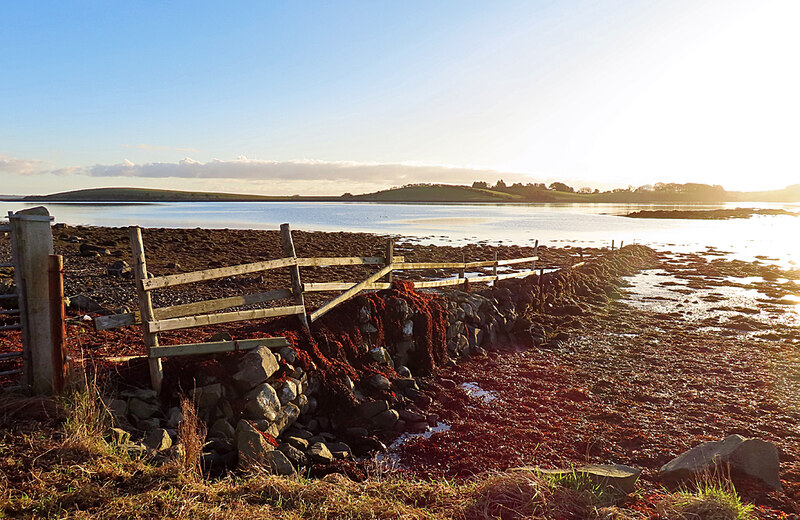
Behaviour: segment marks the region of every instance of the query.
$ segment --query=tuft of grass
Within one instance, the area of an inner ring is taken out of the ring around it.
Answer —
[[[207,431],[207,427],[199,417],[195,403],[183,394],[180,399],[182,418],[178,426],[177,442],[179,446],[178,452],[178,462],[183,478],[195,482],[202,478],[201,460],[203,447]]]
[[[102,392],[96,380],[85,378],[67,389],[61,401],[65,412],[65,419],[63,427],[64,437],[63,444],[69,447],[103,451],[107,451],[108,446],[104,438],[112,424],[112,416],[102,398]]]
[[[754,520],[756,516],[753,515],[754,505],[744,502],[738,494],[732,482],[728,479],[718,478],[711,479],[705,478],[696,482],[694,490],[683,490],[665,499],[658,507],[658,512],[661,517],[676,520]]]

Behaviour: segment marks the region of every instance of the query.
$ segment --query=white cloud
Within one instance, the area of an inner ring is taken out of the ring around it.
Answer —
[[[232,160],[214,159],[205,163],[187,157],[177,163],[158,162],[139,164],[126,160],[119,164],[57,169],[51,172],[60,175],[79,174],[94,177],[174,178],[207,179],[235,179],[257,181],[328,181],[362,183],[389,186],[423,182],[440,183],[470,183],[475,180],[493,181],[502,177],[506,182],[533,182],[532,177],[523,174],[500,172],[489,169],[436,165],[397,163],[332,162],[313,160],[279,161],[253,160],[242,157]]]
[[[0,154],[0,172],[10,173],[24,175],[28,175],[42,172],[43,170],[44,161],[32,159],[21,159],[2,154]]]
[[[175,147],[159,145],[153,145],[146,143],[140,143],[135,145],[127,144],[123,144],[122,147],[130,149],[135,149],[151,151],[177,151],[185,153],[197,152],[198,150],[193,148],[179,147]]]

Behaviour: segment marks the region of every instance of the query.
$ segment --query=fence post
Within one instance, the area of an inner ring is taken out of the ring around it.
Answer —
[[[611,242],[611,250],[614,251],[615,249],[615,242],[613,239]]]
[[[390,265],[394,263],[394,241],[391,237],[387,242],[386,249],[386,266]],[[393,281],[393,272],[390,272],[387,276],[387,280],[390,285]]]
[[[65,326],[65,315],[63,273],[63,256],[53,254],[48,257],[49,292],[50,304],[52,347],[51,351],[53,368],[53,387],[56,392],[60,392],[64,389],[65,373],[65,359],[64,344],[66,335]]]
[[[464,267],[459,270],[459,272],[458,276],[462,279],[463,284],[466,278],[465,274],[466,272],[465,265],[464,266]],[[462,253],[462,264],[467,264],[466,263],[465,254]]]
[[[532,260],[532,265],[531,269],[534,270],[536,269],[536,258],[538,258],[538,253],[539,243],[538,238],[535,242],[533,256],[535,257],[533,261]]]
[[[498,259],[498,255],[497,251],[495,251],[493,257],[494,264],[493,267],[493,276],[497,278],[498,272],[498,264],[497,266]],[[497,284],[497,280],[493,280],[492,282],[492,286],[496,286]]]
[[[301,284],[299,268],[296,264],[289,267],[292,285],[292,291],[295,304],[305,307],[302,284]],[[290,226],[287,222],[280,225],[281,240],[285,257],[296,258],[296,253],[292,237]],[[307,314],[304,309],[303,313],[298,315],[303,326],[310,331]]]
[[[57,374],[63,367],[54,365],[48,269],[48,256],[53,253],[52,231],[50,225],[52,218],[45,207],[36,207],[8,214],[11,231],[15,281],[17,288],[22,333],[24,372],[23,380],[34,394],[49,394],[56,390],[54,383]]]
[[[144,289],[142,281],[148,278],[144,247],[140,228],[135,226],[129,228],[129,235],[131,246],[136,290],[138,299],[142,333],[148,356],[150,377],[153,390],[160,394],[163,380],[163,370],[161,358],[150,358],[151,348],[159,346],[157,333],[150,333],[147,328],[147,321],[154,321],[154,313],[150,292]]]

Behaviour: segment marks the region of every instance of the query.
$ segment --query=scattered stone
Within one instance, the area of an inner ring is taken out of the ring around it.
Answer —
[[[132,398],[128,403],[128,411],[135,417],[141,420],[150,418],[159,412],[160,408],[158,404],[147,402],[137,398]]]
[[[175,429],[178,428],[179,424],[183,419],[183,415],[180,408],[176,407],[171,407],[168,411],[166,415],[166,419],[165,423],[167,428],[171,428]]]
[[[224,397],[224,390],[221,384],[217,383],[209,385],[195,388],[192,393],[194,401],[199,409],[209,409],[214,407]]]
[[[263,383],[244,396],[246,401],[245,410],[250,417],[256,419],[265,419],[269,421],[274,421],[281,407],[281,403],[273,387],[267,383]]]
[[[226,439],[232,439],[235,434],[235,429],[226,419],[220,418],[213,423],[208,432],[208,436],[211,437]]]
[[[107,268],[107,273],[109,276],[129,278],[132,276],[132,270],[130,266],[126,261],[122,260],[117,260],[112,265]]]
[[[278,371],[279,365],[277,360],[267,346],[261,346],[247,353],[240,361],[238,366],[240,370],[233,375],[233,380],[236,387],[240,392],[245,392],[264,382],[276,372]]]
[[[374,401],[370,401],[360,404],[357,408],[357,412],[362,418],[369,419],[389,409],[388,401],[383,400],[378,400]]]
[[[399,366],[396,370],[396,371],[401,378],[411,378],[412,376],[410,369],[404,365],[403,366]]]
[[[286,430],[285,435],[287,438],[291,437],[295,437],[306,440],[312,437],[313,433],[305,429],[295,427],[291,427]]]
[[[340,442],[331,442],[325,444],[335,459],[344,460],[352,458],[352,452],[350,448],[346,443]]]
[[[217,342],[232,341],[232,336],[228,332],[221,331],[212,335],[209,339],[210,342]]]
[[[699,474],[714,471],[718,465],[729,465],[730,469],[760,480],[773,489],[778,490],[782,489],[779,474],[779,460],[778,451],[773,443],[758,439],[748,439],[738,435],[731,435],[720,441],[713,441],[704,443],[685,452],[663,466],[660,471],[659,476],[664,479],[677,481],[695,478]]]
[[[392,385],[388,378],[380,374],[376,374],[368,379],[368,384],[377,390],[386,391],[390,390]]]
[[[295,475],[296,471],[290,461],[282,451],[274,450],[263,453],[262,464],[272,473],[279,475]]]
[[[84,242],[80,244],[79,249],[80,255],[84,257],[96,257],[110,254],[109,250],[103,247]]]
[[[289,443],[282,443],[276,448],[284,454],[291,463],[297,466],[308,466],[310,463],[309,457],[306,455],[305,450],[302,450],[295,446]]]
[[[275,449],[258,430],[245,420],[240,420],[236,427],[235,436],[235,444],[239,454],[239,460],[238,464],[240,469],[249,468],[252,464],[265,463],[267,454]]]
[[[317,442],[312,444],[308,450],[307,453],[311,460],[318,463],[327,464],[333,461],[333,455],[324,442]]]
[[[299,450],[306,451],[309,447],[309,441],[306,439],[298,437],[289,436],[285,438],[286,443],[294,447]]]
[[[378,363],[382,363],[391,364],[392,360],[391,357],[386,349],[382,347],[378,347],[373,349],[369,351],[369,358]]]
[[[96,301],[90,297],[84,294],[79,294],[67,298],[68,302],[67,305],[69,310],[81,313],[91,312],[96,313],[108,312],[106,308],[102,306]]]
[[[112,443],[119,445],[127,445],[130,441],[130,434],[129,432],[119,428],[111,428],[110,433],[110,438]]]
[[[399,417],[405,421],[410,423],[419,422],[425,422],[426,418],[424,414],[414,411],[405,409],[399,411]]]
[[[172,440],[168,433],[165,429],[159,428],[151,431],[147,434],[142,442],[145,446],[156,451],[161,451],[170,448],[172,445]]]
[[[383,430],[392,430],[399,419],[399,413],[395,410],[389,409],[382,412],[371,418],[371,420],[376,427]]]

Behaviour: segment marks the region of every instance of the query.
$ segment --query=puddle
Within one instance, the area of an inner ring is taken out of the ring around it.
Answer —
[[[491,402],[497,399],[499,397],[495,393],[490,391],[486,391],[480,388],[477,383],[471,382],[461,383],[460,387],[471,397],[477,398],[482,400],[487,403]]]
[[[427,430],[423,432],[414,433],[408,432],[402,434],[396,438],[388,448],[386,453],[376,455],[375,458],[378,462],[384,462],[399,463],[400,458],[396,451],[405,443],[411,440],[418,439],[429,439],[435,434],[447,431],[451,429],[450,425],[441,421],[432,427],[429,426]]]

